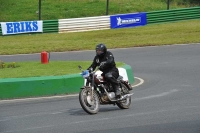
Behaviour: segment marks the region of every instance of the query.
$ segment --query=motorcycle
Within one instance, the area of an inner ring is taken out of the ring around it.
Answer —
[[[87,70],[83,71],[81,66],[78,66],[79,68],[82,72],[81,74],[82,76],[85,80],[85,84],[81,89],[79,93],[79,100],[80,104],[84,111],[88,113],[89,114],[94,114],[98,113],[100,104],[102,105],[111,104],[116,105],[120,108],[123,109],[127,109],[130,107],[131,101],[131,95],[133,95],[134,94],[129,91],[133,89],[132,88],[128,81],[124,81],[122,76],[119,76],[117,80],[119,84],[120,87],[119,88],[121,92],[121,96],[120,98],[116,98],[114,90],[111,84],[105,80],[105,78],[101,75],[96,74],[97,70],[99,70],[99,68],[93,71],[89,71]]]

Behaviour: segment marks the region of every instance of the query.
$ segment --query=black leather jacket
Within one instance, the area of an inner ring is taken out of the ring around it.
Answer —
[[[103,69],[99,69],[104,73],[106,73],[112,70],[113,71],[118,71],[117,67],[116,69],[116,65],[115,63],[113,54],[109,51],[108,51],[101,57],[100,57],[96,55],[94,58],[93,62],[89,68],[87,69],[93,68],[94,71],[98,65],[99,66],[101,62],[105,62],[105,67],[104,65]]]

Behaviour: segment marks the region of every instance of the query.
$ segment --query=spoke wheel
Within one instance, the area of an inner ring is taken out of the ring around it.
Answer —
[[[96,114],[99,110],[99,103],[100,105],[99,101],[99,98],[97,93],[94,89],[93,94],[93,96],[91,96],[91,92],[90,89],[81,89],[80,93],[79,94],[79,101],[84,111],[88,113],[89,114]]]
[[[119,101],[116,103],[119,108],[124,109],[128,109],[130,107],[131,101],[131,97],[127,97],[126,99]],[[128,89],[123,83],[122,85],[122,89],[121,87],[122,95],[124,95],[129,94],[129,90]]]

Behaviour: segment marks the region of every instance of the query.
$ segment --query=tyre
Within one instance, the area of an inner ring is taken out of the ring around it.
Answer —
[[[122,109],[128,109],[130,107],[131,101],[131,97],[127,97],[126,99],[116,102],[117,106]],[[122,95],[130,94],[129,93],[129,89],[125,86],[127,85],[121,84],[121,91]]]
[[[91,93],[90,89],[81,89],[80,93],[79,94],[79,100],[80,104],[84,111],[88,113],[89,114],[96,114],[99,110],[99,106],[100,104],[98,95],[96,91],[94,89],[93,94],[93,98],[92,100]]]

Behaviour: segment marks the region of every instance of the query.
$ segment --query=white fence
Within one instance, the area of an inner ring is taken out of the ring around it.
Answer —
[[[99,30],[110,29],[110,16],[100,16],[96,17],[88,17],[82,18],[66,19],[59,19],[58,24],[59,22],[59,33],[76,32],[90,31],[95,30]]]

